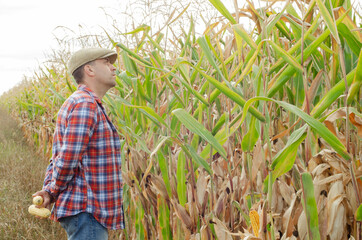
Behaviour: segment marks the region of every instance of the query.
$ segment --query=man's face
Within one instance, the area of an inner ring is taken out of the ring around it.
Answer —
[[[104,58],[106,59],[98,59],[94,61],[93,68],[96,75],[96,80],[97,78],[98,83],[102,84],[110,88],[115,86],[116,84],[115,77],[116,79],[116,73],[115,75],[116,68],[110,62],[109,58]]]

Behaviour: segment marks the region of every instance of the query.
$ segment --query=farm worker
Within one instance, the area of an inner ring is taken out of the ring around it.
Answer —
[[[108,229],[124,229],[123,203],[122,202],[123,186],[121,172],[121,148],[119,136],[115,127],[107,115],[101,101],[106,92],[116,85],[116,69],[113,65],[117,58],[117,53],[111,50],[99,48],[87,48],[75,52],[68,64],[69,72],[73,75],[79,87],[64,103],[58,113],[50,163],[46,171],[43,189],[35,193],[33,197],[40,195],[44,200],[42,207],[47,207],[54,202],[51,219],[58,221],[66,231],[69,239],[88,239],[108,239]]]

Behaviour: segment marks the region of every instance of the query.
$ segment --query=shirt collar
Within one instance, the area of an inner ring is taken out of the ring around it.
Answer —
[[[99,103],[101,103],[101,101],[97,95],[89,88],[85,85],[83,84],[79,84],[78,89],[78,90],[82,90],[82,91],[86,92],[92,97]]]

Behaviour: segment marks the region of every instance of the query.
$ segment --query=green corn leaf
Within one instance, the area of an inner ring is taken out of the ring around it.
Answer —
[[[168,165],[165,158],[163,153],[160,151],[157,152],[158,161],[162,176],[163,179],[166,187],[166,189],[170,198],[171,198],[172,195],[168,171]]]
[[[176,75],[172,75],[176,78],[187,88],[189,92],[190,92],[198,99],[207,106],[209,106],[209,104],[207,100],[197,91],[190,85],[187,71],[185,68],[185,64],[181,64],[181,62],[178,67],[179,71],[180,71],[181,75],[184,79],[181,78]]]
[[[313,0],[309,3],[308,8],[304,16],[305,19],[302,19],[305,21],[309,14],[314,14],[312,13],[316,10],[314,9],[316,4],[316,0]]]
[[[352,104],[351,103],[353,99],[357,94],[362,84],[362,51],[360,51],[358,62],[356,69],[356,73],[355,73],[353,81],[349,90],[347,101],[348,104]]]
[[[170,212],[168,206],[165,201],[161,196],[160,193],[157,197],[158,218],[158,220],[162,234],[162,239],[165,240],[171,240],[172,238],[172,233],[170,225]]]
[[[122,35],[131,35],[141,32],[149,32],[151,28],[151,27],[145,24],[143,24],[141,25],[135,29],[130,32],[125,33]]]
[[[245,76],[249,74],[252,69],[252,67],[254,64],[260,51],[262,46],[264,42],[260,42],[258,45],[257,49],[254,52],[251,57],[247,60],[247,64],[245,65],[243,70],[241,74],[238,79],[237,78],[236,84],[239,84],[245,77]],[[240,62],[240,64],[237,68],[233,73],[231,77],[232,80],[235,76],[240,70],[243,65]],[[254,51],[249,51],[252,52]]]
[[[124,45],[122,43],[118,43],[117,46],[124,50],[126,52],[131,56],[133,57],[147,66],[152,67],[151,63],[140,57],[139,55],[132,51]]]
[[[226,124],[220,131],[219,130],[215,136],[215,138],[222,146],[227,141],[229,136],[233,133],[235,132],[236,128],[229,128]],[[211,149],[211,145],[209,144],[205,146],[205,147],[200,154],[200,156],[204,159],[205,159],[209,158]],[[214,155],[217,151],[214,147],[213,150],[212,154]]]
[[[155,60],[155,64],[153,65],[157,66],[162,69],[164,68],[164,64],[163,63],[162,58],[159,53],[158,51],[152,51],[150,57]]]
[[[138,70],[136,65],[133,60],[131,60],[126,52],[122,51],[120,54],[123,60],[123,61],[126,71],[134,76],[136,76],[138,74]]]
[[[50,87],[49,90],[62,102],[64,102],[66,99],[62,96],[52,87]]]
[[[312,24],[308,30],[304,35],[304,40],[300,39],[286,52],[291,55],[296,52],[300,48],[302,41],[306,41],[306,39],[310,38],[311,34],[317,29],[319,21],[318,20],[320,16],[320,12],[315,18]],[[281,68],[284,62],[282,58],[281,58],[271,67],[269,75],[270,74],[277,70]],[[326,48],[322,48],[325,50],[329,52],[331,51],[327,46]],[[315,39],[314,37],[313,42]],[[322,45],[324,45],[323,43]],[[288,19],[288,16],[287,17]]]
[[[285,147],[277,153],[273,160],[271,168],[272,168],[272,172],[271,176],[272,176],[271,184],[273,184],[277,178],[281,176],[292,169],[295,161],[299,145],[303,142],[306,136],[305,130],[307,129],[307,125],[304,125],[303,127],[295,131],[290,137]],[[270,176],[268,175],[264,182],[264,192],[267,192],[268,186],[269,186]]]
[[[165,53],[163,48],[155,41],[147,34],[148,35],[146,35],[150,42],[152,43],[153,47],[157,49],[163,53]]]
[[[145,106],[140,106],[130,105],[128,106],[134,108],[138,109],[146,116],[156,124],[160,126],[161,123],[163,125],[167,127],[169,126],[165,123],[164,119],[159,116],[152,108]]]
[[[190,115],[183,109],[179,108],[171,112],[185,125],[185,127],[194,133],[198,135],[213,146],[220,154],[222,156],[226,159],[226,152],[225,150],[214,137],[205,127]]]
[[[347,153],[345,147],[335,135],[324,125],[320,122],[297,107],[283,101],[278,101],[270,98],[262,97],[255,97],[248,100],[245,105],[243,110],[243,114],[242,118],[241,123],[245,120],[248,109],[253,102],[260,100],[268,101],[272,101],[283,107],[285,109],[291,112],[301,118],[312,128],[335,150],[335,151],[348,161],[352,157]]]
[[[265,36],[270,36],[271,31],[275,28],[273,27],[276,26],[279,30],[285,36],[290,40],[291,40],[291,37],[286,28],[286,25],[281,23],[280,19],[283,15],[289,4],[290,3],[286,3],[283,9],[275,15],[275,16],[268,24],[266,28],[267,32],[267,35]],[[267,11],[266,14],[268,17],[272,14],[271,13]],[[263,33],[260,34],[263,35]]]
[[[358,28],[357,22],[353,20],[352,19],[352,14],[350,14],[343,20],[343,24],[345,24],[347,28],[351,30],[355,29],[357,30]],[[362,35],[361,31],[355,31],[351,31],[355,38],[361,42],[362,42]],[[344,15],[346,11],[343,7],[339,7],[337,11],[338,15],[338,16],[343,15]],[[351,6],[351,4],[346,4],[348,10],[349,8],[348,12],[350,10]],[[338,30],[338,25],[337,28]],[[358,57],[358,54],[357,55]]]
[[[295,106],[285,102],[279,101],[274,101],[284,108],[292,112],[303,119],[306,123],[310,126],[325,140],[330,144],[332,148],[344,158],[348,160],[352,157],[346,152],[346,148],[345,147],[334,134],[330,132],[330,130],[317,120],[312,117]]]
[[[244,106],[245,102],[246,102],[242,97],[232,90],[226,86],[226,84],[221,83],[214,78],[206,74],[201,70],[199,70],[199,73],[204,77],[220,91],[226,95],[228,97],[237,103],[238,105],[243,106]],[[262,115],[257,109],[253,108],[251,108],[250,111],[251,114],[260,120],[260,121],[265,122],[265,118]]]
[[[273,171],[273,181],[274,183],[275,179],[279,177],[289,171],[292,167],[295,161],[296,156],[299,145],[303,142],[306,136],[306,133],[307,125],[304,125],[304,126],[297,130],[290,136],[286,145],[282,150],[280,150],[274,158],[271,166]]]
[[[225,82],[228,82],[225,77],[224,75],[216,63],[214,59],[214,57],[211,50],[210,49],[209,45],[206,40],[205,37],[200,37],[197,41],[200,46],[202,49],[204,54],[214,69],[215,69]]]
[[[216,133],[215,137],[219,143],[223,145],[228,140],[231,135],[235,133],[239,128],[241,124],[241,121],[239,121],[237,125],[233,122],[232,122],[229,124],[228,122],[223,125],[223,128]],[[200,156],[205,159],[207,159],[208,158],[210,154],[211,146],[209,143],[208,145],[206,145],[202,152],[201,151]],[[213,153],[211,154],[215,154],[216,152],[215,148],[213,148]]]
[[[295,73],[294,69],[292,66],[288,66],[280,75],[275,82],[271,83],[268,88],[269,88],[267,95],[267,97],[272,97],[279,89],[283,87],[283,86]],[[305,49],[303,55],[304,61],[315,51],[326,38],[330,35],[330,31],[328,27],[314,42],[313,42]],[[342,21],[349,11],[347,11],[337,20],[336,24],[338,25]],[[301,60],[301,55],[300,53],[297,57],[297,61],[300,62]]]
[[[187,195],[186,176],[187,173],[186,168],[186,162],[185,153],[181,151],[178,156],[177,167],[177,174],[176,172],[177,180],[177,192],[180,205],[185,206],[185,205],[187,201]]]
[[[303,67],[302,69],[301,64],[298,63],[296,59],[283,49],[272,41],[270,40],[268,40],[268,42],[279,55],[288,63],[301,73],[303,73]]]
[[[197,166],[202,166],[211,176],[213,173],[213,172],[210,166],[206,160],[198,155],[195,149],[191,146],[187,144],[184,144],[184,145],[188,151],[187,152],[194,161],[195,162]]]
[[[244,29],[242,24],[236,24],[238,25],[233,25],[232,27],[235,33],[236,33],[243,38],[245,42],[254,50],[258,49],[257,48],[257,45],[252,39],[249,35]]]
[[[356,211],[355,216],[356,221],[362,222],[362,204],[360,204],[360,205]]]
[[[191,46],[190,45],[190,41],[192,32],[194,29],[194,21],[192,15],[191,17],[190,25],[189,29],[186,39],[185,43],[180,54],[180,57],[184,57],[184,56],[186,52],[187,47]]]
[[[337,83],[334,87],[327,92],[324,96],[316,105],[311,112],[311,115],[316,118],[317,118],[334,102],[343,94],[344,94],[345,88],[345,82],[342,80]],[[355,75],[357,71],[357,69],[355,69],[346,75],[348,85],[351,85],[353,81]]]
[[[343,23],[342,23],[338,25],[338,30],[341,35],[345,39],[352,51],[356,56],[359,56],[362,46],[362,43],[352,34],[351,29],[350,29]]]
[[[145,232],[144,227],[142,221],[144,217],[144,210],[141,201],[137,200],[139,201],[136,200],[136,202],[137,208],[136,206],[135,227],[136,229],[137,239],[145,239]]]
[[[250,219],[249,215],[244,212],[240,205],[237,201],[233,200],[232,203],[233,206],[240,212],[247,224],[248,227],[250,224]]]
[[[212,133],[215,137],[215,135],[221,128],[224,124],[226,119],[226,115],[224,112],[220,117],[216,124],[215,125],[212,131]]]
[[[331,33],[339,46],[340,44],[340,40],[338,35],[337,26],[337,25],[330,14],[328,10],[322,1],[323,0],[316,0],[316,2],[320,10],[322,16]],[[326,0],[327,4],[329,4],[329,0]]]
[[[254,117],[252,117],[250,123],[248,132],[245,135],[242,140],[241,145],[243,151],[246,152],[252,152],[255,145],[259,137],[259,134],[257,130],[255,125],[256,123],[256,118]]]
[[[302,203],[304,210],[304,212],[306,215],[308,227],[308,231],[309,239],[316,240],[320,239],[319,225],[318,220],[318,213],[317,206],[314,194],[314,187],[312,177],[309,172],[306,172],[302,174],[303,199]]]
[[[223,1],[217,0],[209,0],[209,1],[219,12],[233,24],[234,24],[238,23],[236,21],[231,14],[227,9],[225,6],[222,2]]]

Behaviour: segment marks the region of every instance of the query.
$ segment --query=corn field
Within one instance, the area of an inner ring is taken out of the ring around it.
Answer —
[[[142,25],[126,33],[120,33],[119,38],[126,37],[132,41],[122,41],[108,33],[108,39],[97,46],[114,48],[120,54],[117,63],[117,86],[102,99],[121,136],[124,186],[124,207],[126,219],[126,228],[121,235],[122,239],[346,239],[361,239],[362,205],[362,146],[362,90],[362,39],[361,6],[348,0],[269,1],[265,7],[258,8],[249,0],[244,8],[229,9],[219,0],[208,0],[220,16],[207,23],[202,35],[195,34],[197,26],[192,18],[177,31],[169,26],[189,10],[184,9],[177,14],[173,11],[162,32],[153,30],[150,26]],[[75,82],[67,72],[68,52],[51,67],[44,67],[28,82],[1,97],[1,101],[21,123],[26,138],[37,147],[39,153],[51,157],[51,145],[57,111],[68,96],[77,89]],[[246,18],[253,22],[249,31],[241,20]]]

